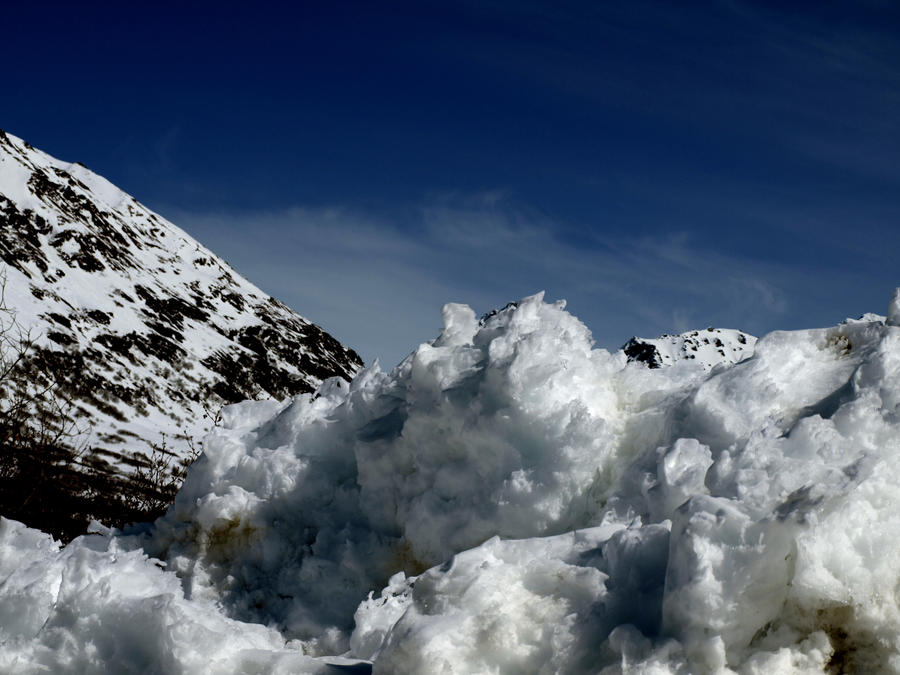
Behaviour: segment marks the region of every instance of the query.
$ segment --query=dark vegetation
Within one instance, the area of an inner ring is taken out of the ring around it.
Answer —
[[[54,370],[42,367],[45,361],[34,356],[40,353],[31,335],[22,329],[0,296],[0,514],[44,531],[65,542],[83,533],[92,519],[101,520],[105,525],[121,527],[128,523],[151,520],[161,515],[174,498],[190,460],[178,461],[164,445],[149,448],[149,453],[134,453],[134,469],[131,475],[123,476],[111,471],[101,456],[81,441],[86,429],[79,427],[77,409],[66,393],[66,388],[53,374]]]

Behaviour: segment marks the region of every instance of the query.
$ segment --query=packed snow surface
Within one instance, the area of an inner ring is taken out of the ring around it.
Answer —
[[[589,330],[558,303],[546,304],[538,294],[478,322],[468,306],[451,304],[443,309],[444,331],[388,373],[372,365],[349,382],[328,379],[316,392],[281,402],[248,402],[229,407],[164,519],[126,533],[99,530],[61,549],[44,534],[0,520],[0,670],[22,672],[73,669],[95,672],[337,672],[416,673],[771,673],[900,672],[900,330],[893,301],[890,321],[873,314],[829,328],[768,334],[744,360],[711,368],[687,358],[657,369],[593,347]]]

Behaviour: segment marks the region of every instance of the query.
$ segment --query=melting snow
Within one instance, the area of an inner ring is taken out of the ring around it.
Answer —
[[[349,384],[336,378],[289,402],[240,403],[227,409],[224,427],[213,431],[171,510],[157,523],[126,533],[104,531],[77,539],[61,551],[47,536],[6,520],[0,526],[0,668],[25,672],[76,668],[93,672],[332,672],[373,669],[375,673],[470,672],[749,673],[900,672],[900,331],[893,302],[890,321],[873,315],[825,329],[771,333],[736,360],[709,369],[694,358],[656,369],[592,347],[590,331],[558,303],[548,304],[537,294],[479,321],[466,305],[446,305],[443,332],[388,373],[370,366]]]

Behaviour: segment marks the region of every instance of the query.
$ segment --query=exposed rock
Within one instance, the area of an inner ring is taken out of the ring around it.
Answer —
[[[675,335],[665,334],[658,338],[652,339],[633,337],[621,347],[630,361],[646,363],[649,368],[658,368],[686,360],[698,363],[706,370],[710,370],[717,364],[733,364],[752,356],[757,339],[753,336],[734,329],[719,329],[710,327],[704,330],[687,332]]]
[[[170,452],[182,457],[212,423],[212,412],[221,405],[247,399],[281,398],[313,390],[322,380],[335,376],[349,378],[362,366],[359,356],[315,325],[240,277],[231,267],[184,232],[86,168],[57,160],[0,130],[0,269],[6,276],[5,302],[36,341],[30,355],[33,366],[48,373],[80,410],[80,426],[89,430],[86,441],[122,471],[153,444],[165,443]]]

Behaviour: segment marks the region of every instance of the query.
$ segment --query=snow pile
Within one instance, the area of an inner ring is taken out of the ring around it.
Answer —
[[[387,374],[374,365],[349,383],[330,379],[314,394],[283,402],[245,403],[228,408],[224,427],[212,433],[168,516],[137,533],[79,539],[61,552],[40,534],[20,528],[0,539],[0,573],[0,607],[17,607],[3,614],[3,651],[8,663],[50,663],[68,634],[68,660],[113,669],[132,651],[159,669],[188,668],[222,649],[222,670],[255,673],[296,657],[298,670],[327,666],[304,655],[342,654],[371,661],[374,672],[657,672],[661,673],[900,672],[900,370],[900,332],[893,307],[890,321],[872,315],[828,329],[772,333],[757,341],[752,357],[711,368],[686,358],[660,369],[591,347],[590,332],[560,304],[546,304],[539,294],[479,321],[465,305],[444,307],[444,332]],[[167,560],[165,572],[152,559]]]
[[[10,673],[83,672],[229,673],[236,672],[333,673],[328,660],[317,660],[303,655],[296,647],[286,643],[278,632],[260,625],[242,623],[226,618],[212,604],[186,600],[178,578],[163,571],[161,562],[148,559],[144,552],[124,550],[115,539],[100,533],[80,537],[62,550],[49,536],[0,517],[0,639],[0,671]],[[347,665],[353,662],[331,659],[332,664]]]
[[[356,606],[369,590],[382,587],[397,570],[414,575],[496,535],[519,538],[561,533],[594,522],[624,455],[634,450],[633,438],[647,430],[630,428],[622,407],[637,407],[649,376],[644,367],[625,367],[625,356],[592,349],[589,331],[558,304],[547,304],[536,295],[478,325],[473,310],[459,304],[444,307],[445,330],[435,342],[423,345],[389,375],[374,367],[362,372],[350,386],[333,379],[313,396],[298,397],[272,415],[270,404],[247,403],[230,409],[225,429],[207,438],[205,455],[191,471],[174,506],[145,545],[156,555],[166,557],[197,595],[221,598],[234,615],[248,620],[275,621],[288,635],[314,641],[316,651],[345,645]],[[678,380],[662,378],[674,389]]]
[[[219,405],[249,399],[280,397],[313,390],[331,376],[352,377],[362,364],[356,353],[237,274],[230,266],[186,233],[84,166],[57,160],[0,129],[0,281],[5,281],[3,304],[15,312],[17,323],[36,340],[25,361],[63,389],[85,434],[81,441],[92,448],[91,463],[107,462],[110,471],[127,475],[156,444],[182,458],[193,454],[193,444],[208,431]]]

